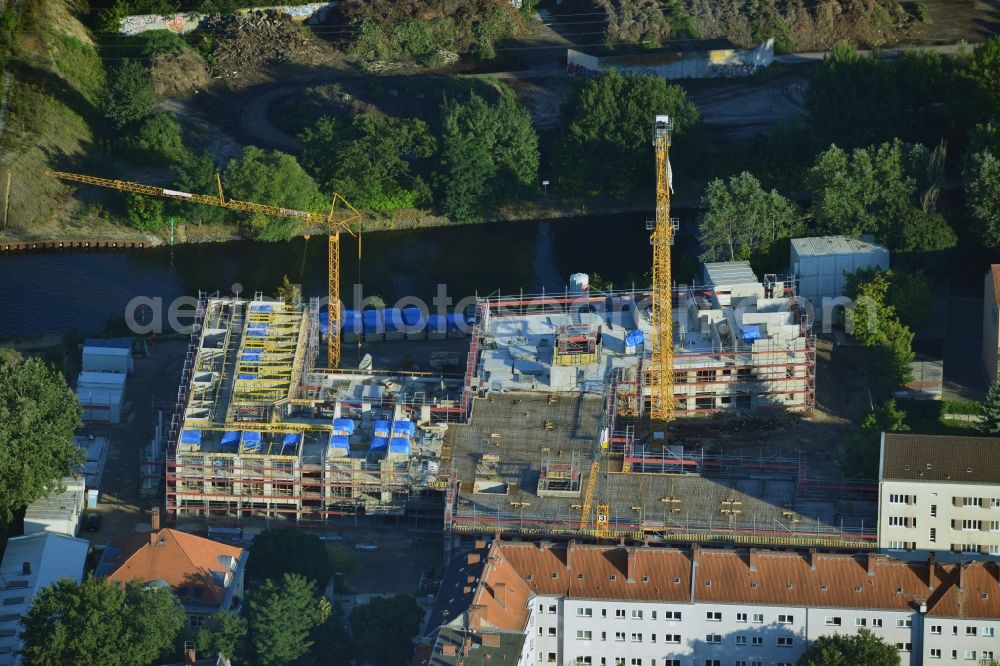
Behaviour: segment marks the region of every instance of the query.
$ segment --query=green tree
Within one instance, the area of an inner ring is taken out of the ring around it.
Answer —
[[[823,636],[812,642],[799,659],[798,666],[854,666],[862,664],[866,666],[899,666],[901,662],[899,654],[895,647],[887,643],[867,629],[860,629],[857,634],[834,634]]]
[[[185,145],[180,125],[172,115],[165,113],[159,112],[153,114],[144,120],[133,137],[129,141],[130,146],[144,158],[150,161],[157,162],[169,165],[182,163],[189,159],[188,151]]]
[[[778,238],[790,235],[800,224],[800,214],[796,206],[774,190],[766,192],[754,176],[746,171],[730,178],[728,184],[719,178],[709,183],[702,198],[702,206],[705,211],[699,223],[699,240],[703,250],[700,258],[704,261],[748,259],[752,251],[767,246]]]
[[[315,628],[312,635],[313,646],[311,653],[317,666],[353,666],[353,656],[352,639],[347,629],[345,613],[340,603],[336,602],[332,606],[331,614],[325,622]]]
[[[902,432],[910,430],[906,422],[907,414],[898,407],[894,399],[890,399],[866,416],[856,434],[847,442],[845,467],[848,472],[869,479],[877,479],[880,451],[881,432]]]
[[[98,16],[98,25],[101,32],[112,35],[117,35],[121,29],[121,21],[131,13],[131,8],[126,0],[115,0],[114,4],[99,11]]]
[[[877,270],[870,278],[864,281],[853,279],[848,281],[845,294],[854,300],[854,306],[846,312],[847,328],[859,343],[869,348],[868,371],[873,390],[879,397],[887,397],[901,385],[912,379],[910,364],[914,357],[912,350],[913,332],[900,321],[894,306],[888,303],[888,296],[891,286],[891,275]]]
[[[987,108],[991,116],[1000,119],[1000,37],[994,36],[977,47],[974,51],[968,69],[970,76],[984,95],[988,103]]]
[[[197,638],[198,649],[211,655],[221,654],[236,662],[236,657],[245,655],[247,647],[246,643],[248,630],[246,619],[234,613],[225,611],[216,614],[205,624],[200,628]]]
[[[217,169],[214,159],[209,152],[195,154],[189,153],[183,161],[173,166],[178,176],[174,182],[174,188],[184,192],[204,194],[217,192]],[[183,219],[195,221],[199,224],[213,224],[222,223],[226,216],[226,210],[218,207],[199,204],[193,205],[185,201],[168,204],[168,208],[177,216]]]
[[[315,182],[302,168],[294,157],[279,151],[267,152],[253,146],[245,148],[241,157],[231,160],[226,170],[224,182],[229,189],[230,198],[309,212],[314,212],[324,209],[325,202]],[[271,217],[258,213],[250,213],[246,219],[246,227],[255,240],[272,241],[286,240],[291,237],[300,229],[301,223],[297,218]]]
[[[992,248],[1000,248],[1000,157],[1000,153],[985,150],[970,156],[964,173],[966,200],[979,234],[986,245]]]
[[[332,573],[332,566],[326,546],[317,536],[295,528],[272,528],[262,532],[255,537],[250,548],[250,558],[248,562],[248,573],[253,580],[279,579],[285,574],[294,574],[303,576],[323,589]]]
[[[248,618],[249,636],[256,658],[253,662],[265,666],[276,666],[292,663],[308,653],[313,644],[310,635],[314,628],[324,623],[331,614],[330,603],[324,598],[315,596],[315,583],[302,576],[287,573],[282,576],[280,585],[269,578],[248,597]]]
[[[131,226],[142,231],[154,231],[163,227],[166,222],[165,212],[166,204],[163,199],[133,193],[129,193],[127,201],[127,217]]]
[[[446,102],[442,111],[442,134],[437,177],[440,193],[440,204],[445,213],[454,219],[465,222],[480,219],[486,203],[499,201],[533,186],[537,178],[539,162],[538,140],[526,110],[517,103],[510,92],[505,90],[496,104],[492,105],[473,93],[465,103]]]
[[[995,380],[991,383],[986,397],[982,404],[982,413],[983,419],[977,423],[976,429],[983,435],[993,436],[1000,435],[1000,380]]]
[[[885,303],[893,308],[893,313],[898,316],[899,320],[908,326],[916,326],[926,321],[932,313],[934,304],[928,280],[921,272],[897,268],[884,272],[873,270],[859,270],[846,275],[845,293],[853,298],[857,298],[862,285],[875,282],[879,284],[877,298],[883,299]],[[860,317],[862,321],[866,320],[867,312]]]
[[[398,594],[392,597],[377,597],[365,604],[354,608],[350,615],[350,624],[356,653],[365,655],[366,660],[375,666],[394,666],[408,662],[412,652],[412,640],[419,629],[423,613],[412,596],[403,594]]]
[[[76,395],[67,385],[62,375],[37,358],[30,358],[21,362],[0,364],[0,513],[9,518],[14,511],[47,494],[84,459],[83,452],[70,441],[75,431],[81,424],[81,409]]]
[[[108,84],[101,95],[100,102],[104,116],[118,129],[137,123],[153,113],[155,108],[154,84],[148,69],[139,62],[126,58],[112,72]]]
[[[101,664],[105,666],[147,666],[175,647],[175,640],[186,622],[185,612],[169,588],[145,587],[137,582],[131,583],[122,589],[109,585],[104,578],[91,577],[78,584],[67,577],[41,590],[23,619],[24,663],[28,666],[57,666],[63,664]]]
[[[431,197],[430,188],[418,172],[424,167],[423,161],[434,155],[435,143],[425,123],[418,119],[397,121],[371,113],[356,116],[350,129],[325,115],[299,136],[304,146],[302,163],[306,170],[329,190],[338,192],[355,206],[380,211],[429,205]]]
[[[20,352],[13,348],[0,346],[0,365],[4,365],[7,364],[13,366],[21,362],[23,358]]]
[[[592,194],[600,193],[621,196],[652,185],[654,177],[651,146],[652,124],[656,115],[669,114],[674,122],[674,136],[679,139],[700,120],[699,112],[680,86],[667,84],[661,77],[623,76],[615,70],[595,79],[586,81],[565,104],[560,119],[560,130],[553,158],[557,183],[562,191]]]

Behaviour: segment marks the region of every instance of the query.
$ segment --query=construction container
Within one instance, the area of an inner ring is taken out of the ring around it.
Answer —
[[[827,236],[792,239],[790,245],[790,258],[789,273],[798,279],[798,294],[811,302],[815,311],[815,321],[823,321],[823,299],[832,299],[843,296],[847,275],[859,270],[889,270],[890,256],[888,249],[873,242],[871,237],[860,239],[843,236]],[[832,303],[828,309],[832,310]]]
[[[89,423],[99,423],[120,424],[125,400],[125,388],[127,375],[122,373],[100,372],[81,372],[78,378],[76,391],[83,410],[83,421]]]
[[[82,370],[86,372],[100,372],[128,374],[132,372],[134,365],[131,341],[123,339],[87,339],[84,344],[82,356]]]

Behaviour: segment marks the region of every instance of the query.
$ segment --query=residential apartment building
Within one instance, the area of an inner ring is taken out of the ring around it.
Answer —
[[[822,636],[869,630],[897,649],[903,665],[960,663],[992,657],[999,649],[995,636],[1000,624],[1000,567],[997,563],[945,564],[936,561],[908,562],[873,553],[861,555],[733,550],[638,548],[592,545],[553,545],[493,541],[480,568],[464,579],[469,593],[466,610],[432,632],[422,665],[462,663],[462,655],[473,656],[511,635],[521,634],[525,642],[502,641],[519,647],[518,666],[535,666],[539,664],[621,666],[779,666],[795,664],[811,642]]]
[[[938,436],[903,433],[884,433],[882,439],[879,484],[879,512],[878,545],[881,549],[948,551],[973,555],[1000,555],[1000,438]]]

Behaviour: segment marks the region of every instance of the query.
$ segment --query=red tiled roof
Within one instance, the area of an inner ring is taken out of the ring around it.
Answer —
[[[230,555],[237,563],[243,554],[243,549],[171,529],[162,529],[139,544],[134,542],[123,563],[107,577],[109,581],[125,584],[136,579],[147,582],[161,579],[175,589],[186,586],[191,594],[198,585],[203,588],[202,597],[193,599],[199,603],[216,605],[222,602],[226,590],[212,577],[212,572],[223,572],[227,570],[222,558]]]
[[[472,603],[481,605],[488,623],[505,630],[521,630],[526,622],[531,594],[592,599],[690,601],[692,558],[697,562],[693,592],[696,602],[901,610],[916,610],[924,603],[930,616],[1000,618],[1000,563],[947,564],[903,561],[876,554],[849,555],[812,552],[806,555],[787,551],[680,550],[664,548],[632,548],[585,545],[559,546],[494,541]],[[495,597],[499,583],[506,592],[506,608]]]

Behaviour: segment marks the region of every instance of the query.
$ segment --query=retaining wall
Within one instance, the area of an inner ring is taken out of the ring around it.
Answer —
[[[132,15],[121,19],[119,34],[123,36],[133,36],[147,31],[158,30],[168,30],[175,33],[182,34],[195,30],[209,16],[204,14],[188,13],[180,13],[166,16],[158,15]],[[304,21],[315,16],[322,18],[328,10],[335,6],[336,2],[318,2],[295,6],[269,6],[248,8],[241,11],[245,14],[254,11],[270,10],[291,16],[293,20]]]
[[[774,39],[769,39],[753,48],[734,48],[625,54],[593,55],[567,48],[567,70],[574,76],[595,77],[614,68],[624,74],[635,74],[661,77],[667,79],[690,79],[725,78],[749,76],[771,64],[774,60]]]

